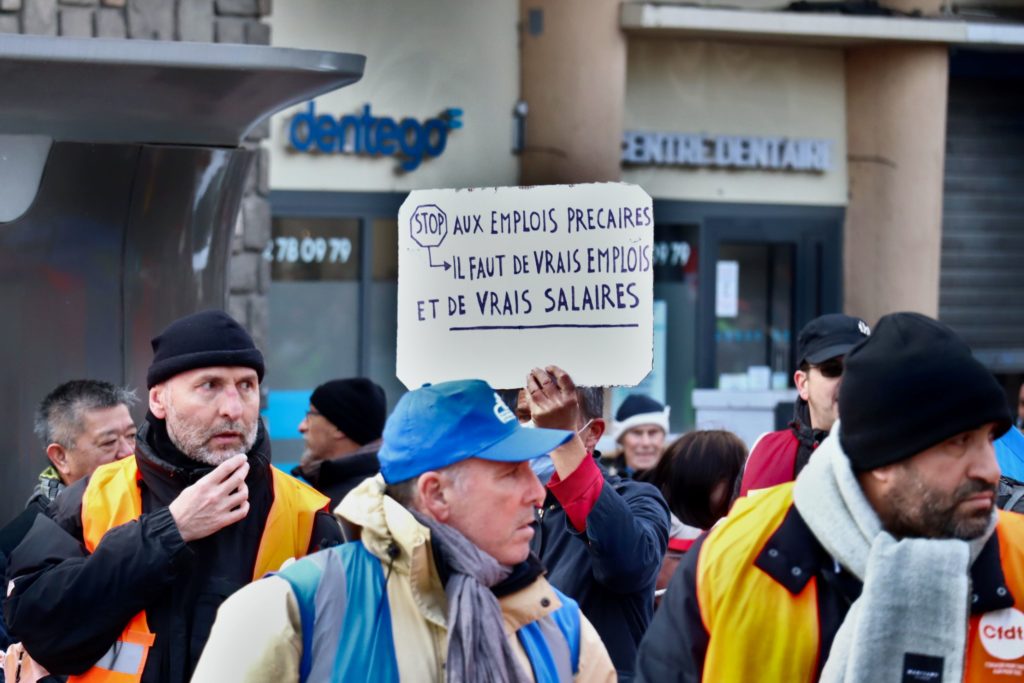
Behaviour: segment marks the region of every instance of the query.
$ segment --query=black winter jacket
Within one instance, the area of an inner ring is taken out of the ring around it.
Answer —
[[[250,581],[262,532],[273,499],[269,440],[261,423],[255,447],[249,453],[250,470],[246,480],[249,491],[250,512],[245,519],[203,539],[185,544],[167,507],[185,488],[213,469],[184,457],[170,442],[163,422],[149,415],[138,435],[135,455],[141,476],[143,514],[137,521],[110,529],[92,555],[84,548],[80,505],[87,480],[81,480],[64,492],[50,509],[50,517],[38,516],[27,537],[12,554],[8,575],[15,577],[14,591],[3,606],[12,637],[22,641],[38,662],[54,674],[76,674],[86,672],[115,642],[130,618],[145,609],[150,631],[156,635],[142,677],[143,683],[187,683],[208,637],[218,607],[228,596]],[[318,514],[309,551],[341,542],[340,528],[328,513]]]
[[[667,545],[670,525],[669,510],[661,494],[654,486],[610,475],[602,469],[605,482],[598,499],[587,518],[586,531],[580,534],[572,525],[565,511],[550,492],[540,513],[537,532],[532,542],[532,548],[547,569],[550,583],[578,602],[582,611],[598,632],[619,674],[619,681],[631,681],[637,648],[653,614],[655,585]]]
[[[291,475],[303,478],[319,491],[331,498],[330,509],[334,510],[344,497],[364,480],[377,474],[381,470],[377,455],[380,445],[379,440],[366,445],[354,452],[339,458],[322,462],[314,474],[306,474],[299,465],[291,470]]]

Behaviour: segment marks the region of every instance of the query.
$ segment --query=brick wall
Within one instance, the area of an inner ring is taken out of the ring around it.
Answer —
[[[19,33],[54,36],[120,38],[256,44],[270,44],[270,27],[261,20],[271,11],[271,0],[0,0],[0,33]],[[228,311],[250,330],[258,346],[264,349],[268,322],[267,290],[270,278],[269,264],[263,261],[261,253],[270,236],[270,210],[268,198],[268,153],[261,149],[248,179],[235,230],[229,276]],[[269,120],[253,130],[245,142],[246,147],[260,150],[260,141],[269,136]]]

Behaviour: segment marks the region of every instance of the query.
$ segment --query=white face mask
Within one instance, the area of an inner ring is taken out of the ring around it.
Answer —
[[[531,468],[543,485],[547,485],[555,471],[555,467],[550,455],[543,455],[530,461]]]
[[[589,428],[594,421],[593,417],[585,423],[580,429],[576,431],[576,434],[582,438],[583,432]],[[536,428],[536,425],[532,419],[524,422],[520,422],[520,426],[523,428],[527,428],[531,429]]]

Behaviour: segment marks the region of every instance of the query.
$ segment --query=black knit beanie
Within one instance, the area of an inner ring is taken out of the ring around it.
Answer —
[[[317,387],[312,394],[310,402],[316,410],[348,437],[360,445],[364,445],[381,437],[386,417],[386,398],[384,390],[377,384],[365,378],[332,380]]]
[[[622,403],[615,415],[615,420],[620,421],[624,421],[635,415],[651,413],[660,413],[664,411],[664,406],[656,400],[648,396],[640,394],[630,394]]]
[[[164,331],[151,341],[154,357],[147,374],[147,389],[163,382],[180,373],[198,368],[218,366],[236,366],[253,368],[261,381],[264,374],[264,358],[245,329],[223,311],[209,310],[183,317],[170,324]]]
[[[953,436],[991,422],[997,422],[996,436],[1004,434],[1011,422],[1006,395],[988,369],[975,359],[968,345],[948,326],[918,313],[893,313],[880,319],[871,336],[856,346],[847,354],[838,403],[840,442],[854,470],[864,471],[906,459]]]

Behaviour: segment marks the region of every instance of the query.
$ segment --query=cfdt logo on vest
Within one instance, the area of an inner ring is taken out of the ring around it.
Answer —
[[[987,613],[980,620],[978,630],[982,644],[987,653],[993,657],[1003,660],[1017,660],[1024,657],[1024,615],[1021,611],[1011,607]]]
[[[438,157],[444,152],[450,131],[463,127],[461,108],[448,108],[437,117],[421,121],[408,117],[396,122],[393,118],[374,116],[368,103],[363,106],[361,114],[348,114],[335,118],[327,114],[316,115],[315,101],[310,101],[306,109],[293,116],[289,129],[289,146],[299,153],[333,153],[378,156],[393,156],[400,159],[400,168],[407,172],[415,170],[425,158]]]

